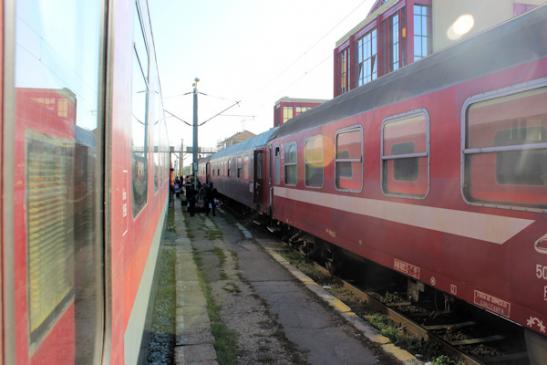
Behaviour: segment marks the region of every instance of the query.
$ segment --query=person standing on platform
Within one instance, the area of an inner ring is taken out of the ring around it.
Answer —
[[[206,215],[210,214],[209,213],[209,210],[211,210],[213,216],[216,216],[216,201],[217,191],[214,187],[212,182],[211,182],[207,184],[206,185]]]
[[[194,216],[196,207],[196,192],[192,184],[188,184],[186,190],[186,196],[188,203],[188,211],[190,214],[190,216]]]

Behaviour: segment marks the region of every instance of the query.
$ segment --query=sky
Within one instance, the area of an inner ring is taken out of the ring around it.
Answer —
[[[153,0],[149,1],[165,109],[188,122],[192,122],[192,95],[182,95],[192,90],[193,79],[199,77],[198,90],[208,95],[198,95],[198,121],[203,122],[237,101],[241,101],[239,105],[224,113],[231,116],[222,116],[212,119],[199,128],[199,145],[205,147],[215,147],[217,142],[245,129],[257,134],[273,127],[273,107],[276,101],[285,96],[303,98],[331,99],[333,95],[333,52],[336,42],[367,16],[375,0],[278,0],[274,1],[246,0]],[[180,140],[184,138],[184,145],[192,145],[192,128],[180,122],[166,114],[170,145],[180,145]]]

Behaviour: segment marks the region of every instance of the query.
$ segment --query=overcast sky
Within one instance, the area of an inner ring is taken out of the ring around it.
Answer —
[[[191,91],[194,78],[200,77],[199,90],[210,96],[199,96],[199,120],[204,121],[237,100],[242,100],[241,105],[225,113],[242,117],[217,117],[199,128],[199,145],[213,147],[219,141],[245,128],[257,134],[273,127],[273,107],[275,102],[283,96],[306,98],[330,99],[333,95],[333,52],[335,42],[365,18],[375,0],[278,0],[274,1],[240,0],[151,0],[150,5],[164,100],[164,107],[187,121],[192,122],[192,97],[179,95]],[[170,117],[167,122],[171,145],[179,144],[182,137],[186,145],[191,145],[192,129]]]

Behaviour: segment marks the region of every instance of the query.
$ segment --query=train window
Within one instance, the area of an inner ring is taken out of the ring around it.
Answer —
[[[103,154],[104,94],[102,89],[104,54],[104,2],[85,1],[75,5],[68,1],[57,1],[55,9],[71,9],[69,18],[64,11],[54,11],[42,2],[21,0],[13,3],[15,15],[13,74],[14,80],[8,87],[14,94],[4,100],[10,112],[4,121],[12,127],[3,131],[7,149],[14,152],[3,155],[3,162],[10,163],[10,179],[17,182],[12,186],[4,186],[5,192],[14,198],[17,208],[10,212],[13,218],[12,237],[2,242],[3,250],[11,252],[10,266],[5,267],[5,282],[14,286],[3,299],[12,302],[16,308],[4,307],[4,340],[13,339],[13,347],[8,350],[20,363],[94,363],[99,361],[102,338],[104,300],[102,296],[104,285],[102,239]]]
[[[351,191],[361,191],[363,183],[362,133],[361,127],[351,127],[353,128],[337,132],[336,137],[336,150],[335,173],[335,183],[337,189]]]
[[[304,146],[305,181],[305,185],[309,187],[323,187],[324,171],[324,160],[323,137],[324,136],[319,135],[311,137],[306,140]]]
[[[275,157],[274,155],[275,161],[275,165],[274,184],[276,185],[280,185],[280,180],[281,182],[280,175],[280,147],[278,146],[276,147],[275,148]]]
[[[237,159],[237,177],[238,179],[242,177],[242,167],[243,169],[242,163],[242,159],[243,158],[239,157]]]
[[[150,117],[153,136],[153,169],[154,191],[158,191],[159,186],[161,183],[160,179],[161,175],[161,145],[160,147],[162,123],[163,122],[161,113],[162,109],[162,104],[158,82],[159,78],[157,74],[157,69],[153,67],[150,70],[150,85],[153,91],[149,93],[150,113]]]
[[[146,203],[148,187],[147,181],[148,171],[147,165],[148,156],[147,152],[148,148],[147,142],[148,102],[147,98],[149,89],[148,82],[148,62],[149,56],[145,41],[139,11],[135,6],[134,19],[134,39],[132,93],[132,188],[133,216],[136,216],[142,209]]]
[[[384,122],[382,132],[382,186],[384,193],[398,195],[414,197],[423,197],[427,194],[429,179],[429,137],[428,116],[425,111],[416,111],[388,118]]]
[[[464,181],[463,188],[466,199],[471,202],[480,202],[543,208],[547,207],[547,103],[547,86],[535,89],[479,100],[470,104],[466,110],[465,118]]]
[[[297,146],[295,142],[293,142],[286,145],[285,146],[284,173],[285,171],[285,184],[290,185],[296,185],[297,181]]]
[[[248,180],[249,180],[249,172],[250,168],[249,161],[249,157],[247,156],[246,155],[243,159],[243,179]]]

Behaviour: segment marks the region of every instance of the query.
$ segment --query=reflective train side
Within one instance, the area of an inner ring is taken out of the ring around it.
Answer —
[[[3,102],[1,155],[2,159],[2,251],[0,277],[2,284],[2,344],[0,363],[13,364],[136,363],[140,351],[167,201],[169,164],[167,135],[161,102],[161,91],[147,0],[102,1],[60,2],[54,7],[40,6],[29,0],[14,1],[2,0],[1,5]]]
[[[273,133],[263,151],[270,170],[253,178],[264,180],[267,188],[260,201],[275,220],[311,234],[317,238],[406,275],[410,280],[419,281],[525,327],[528,341],[542,344],[531,349],[545,356],[546,345],[547,228],[547,10],[545,6],[330,101],[295,118]],[[230,176],[231,184],[237,184],[237,177]],[[218,162],[214,155],[210,163]],[[250,147],[246,154],[255,153]]]

